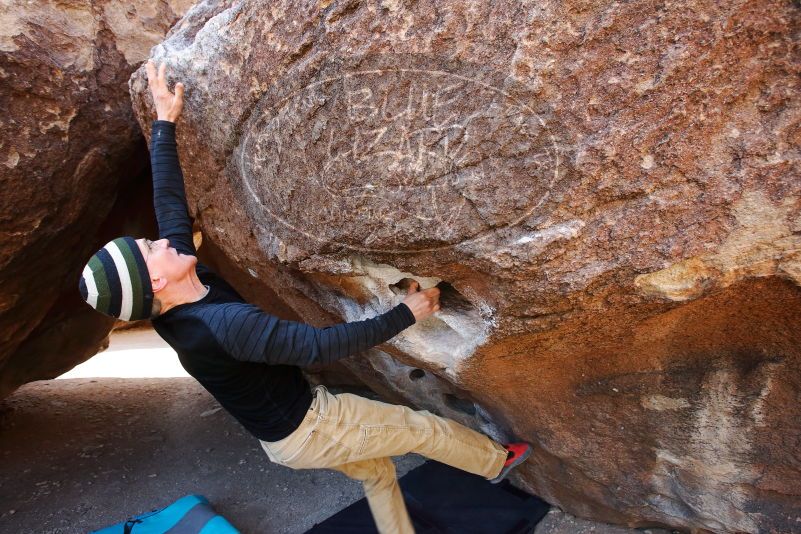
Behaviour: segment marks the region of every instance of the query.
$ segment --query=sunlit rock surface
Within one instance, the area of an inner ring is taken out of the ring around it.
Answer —
[[[148,152],[131,108],[127,82],[134,69],[147,58],[150,50],[187,9],[192,0],[86,0],[44,1],[3,0],[0,5],[0,142],[0,398],[27,381],[54,377],[96,353],[114,323],[85,305],[76,289],[81,269],[93,251],[120,234],[152,228],[141,214],[152,214],[152,198],[148,198],[149,177]]]
[[[801,401],[801,223],[799,7],[793,2],[461,2],[443,0],[413,2],[199,2],[152,53],[170,64],[172,79],[186,84],[186,106],[177,131],[191,213],[228,263],[224,273],[247,281],[257,302],[285,300],[303,320],[320,325],[372,316],[403,300],[409,278],[442,288],[443,310],[347,365],[369,385],[405,401],[455,417],[500,439],[515,437],[533,442],[537,451],[519,471],[519,483],[574,515],[634,526],[665,525],[723,532],[792,532],[801,528]],[[143,68],[130,79],[135,112],[145,133],[152,116]]]

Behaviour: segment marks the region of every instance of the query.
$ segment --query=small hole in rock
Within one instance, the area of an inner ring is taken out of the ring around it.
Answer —
[[[414,369],[409,373],[409,378],[412,380],[418,380],[424,377],[425,376],[425,372],[421,369]]]
[[[471,302],[455,289],[453,285],[445,281],[441,281],[435,286],[440,289],[439,301],[441,309],[459,313],[466,313],[472,311],[474,308]]]
[[[408,278],[403,278],[394,284],[389,284],[389,288],[395,295],[402,294],[407,294],[411,283],[415,279],[406,277]]]

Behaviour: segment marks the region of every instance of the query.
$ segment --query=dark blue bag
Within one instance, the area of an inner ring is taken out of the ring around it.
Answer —
[[[491,484],[484,478],[432,460],[428,460],[399,479],[399,484],[416,534],[521,534],[533,532],[538,522],[548,513],[550,506],[544,501],[515,488],[506,479],[499,484]],[[310,529],[306,534],[378,534],[369,506],[365,497]]]
[[[131,517],[125,521],[99,530],[93,531],[89,534],[241,534],[226,519],[214,512],[207,499],[201,495],[188,495],[162,509],[156,509],[146,513]]]

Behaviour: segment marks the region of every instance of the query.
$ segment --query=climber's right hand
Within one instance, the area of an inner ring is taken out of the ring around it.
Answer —
[[[155,64],[151,58],[146,65],[146,69],[148,80],[157,114],[157,119],[171,122],[175,122],[181,114],[183,106],[184,84],[179,82],[175,86],[175,94],[169,91],[166,81],[166,62],[162,63],[159,68],[157,74]]]
[[[440,289],[436,287],[432,287],[421,291],[419,289],[419,283],[416,281],[411,281],[408,292],[406,297],[403,301],[410,309],[414,315],[417,322],[429,316],[440,309],[439,299]]]

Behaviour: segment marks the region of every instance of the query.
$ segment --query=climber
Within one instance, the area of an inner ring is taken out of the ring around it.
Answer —
[[[439,310],[439,288],[420,289],[414,281],[401,303],[373,318],[318,328],[300,322],[281,320],[244,301],[234,288],[197,259],[175,138],[176,122],[183,109],[184,85],[177,82],[174,94],[167,87],[165,62],[158,69],[150,59],[145,67],[158,119],[152,122],[151,156],[154,202],[160,239],[120,237],[109,242],[90,258],[77,285],[86,303],[106,315],[129,321],[151,318],[154,329],[176,351],[183,367],[235,418],[257,439],[271,461],[294,469],[332,468],[362,482],[371,511],[381,533],[414,532],[399,486],[391,456],[414,452],[497,482],[528,457],[532,448],[526,443],[499,444],[488,437],[447,418],[346,393],[331,394],[324,385],[310,386],[300,369],[313,364],[327,364],[380,344]]]

